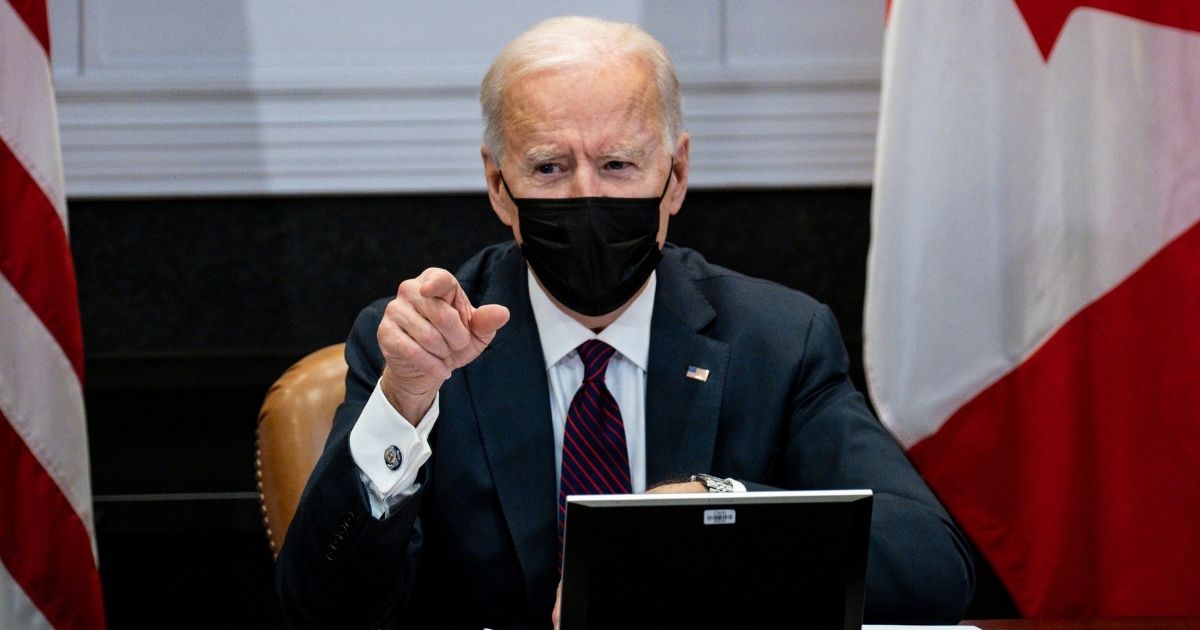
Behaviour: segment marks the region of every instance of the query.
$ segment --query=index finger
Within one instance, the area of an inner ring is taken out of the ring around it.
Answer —
[[[445,269],[437,268],[428,268],[417,278],[421,283],[419,292],[422,297],[429,298],[438,298],[453,304],[459,291],[459,285],[455,276]]]
[[[421,283],[419,294],[423,297],[430,299],[439,299],[446,302],[457,311],[461,322],[465,325],[469,323],[474,309],[461,287],[456,277],[448,271],[438,268],[429,268],[417,278]]]

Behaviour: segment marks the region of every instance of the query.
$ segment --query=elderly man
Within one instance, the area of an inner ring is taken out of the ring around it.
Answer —
[[[681,209],[688,181],[689,136],[682,132],[678,82],[663,46],[635,26],[577,17],[541,22],[505,47],[483,80],[481,99],[487,128],[482,154],[490,204],[516,242],[486,248],[454,274],[434,268],[401,283],[394,299],[379,301],[362,311],[347,342],[347,395],[287,536],[278,564],[280,596],[289,621],[298,626],[549,627],[557,584],[564,495],[640,491],[674,479],[673,491],[760,485],[789,489],[871,488],[875,493],[867,578],[866,618],[889,621],[957,621],[972,594],[973,572],[967,543],[847,378],[847,357],[830,310],[798,292],[708,264],[698,253],[666,244],[668,220]]]

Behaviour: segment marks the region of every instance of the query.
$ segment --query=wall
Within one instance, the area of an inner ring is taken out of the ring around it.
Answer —
[[[684,88],[686,125],[694,136],[693,182],[697,187],[859,185],[870,182],[879,93],[883,0],[723,0],[517,2],[356,0],[351,3],[297,0],[56,0],[52,5],[53,44],[68,195],[76,198],[215,194],[457,192],[480,190],[478,84],[491,58],[506,41],[543,16],[581,13],[640,23],[672,50]]]

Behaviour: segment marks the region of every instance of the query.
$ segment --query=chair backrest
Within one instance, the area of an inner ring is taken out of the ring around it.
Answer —
[[[260,411],[256,436],[256,474],[264,525],[273,555],[278,554],[306,483],[323,449],[331,427],[335,410],[344,398],[347,366],[344,360],[344,343],[329,346],[305,356],[289,368],[269,389]]]

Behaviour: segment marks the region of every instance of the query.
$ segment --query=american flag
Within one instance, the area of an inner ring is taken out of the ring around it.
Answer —
[[[94,535],[86,427],[82,394],[83,348],[75,279],[68,241],[68,227],[50,57],[50,38],[45,0],[0,0],[0,628],[104,628],[104,617]]]

